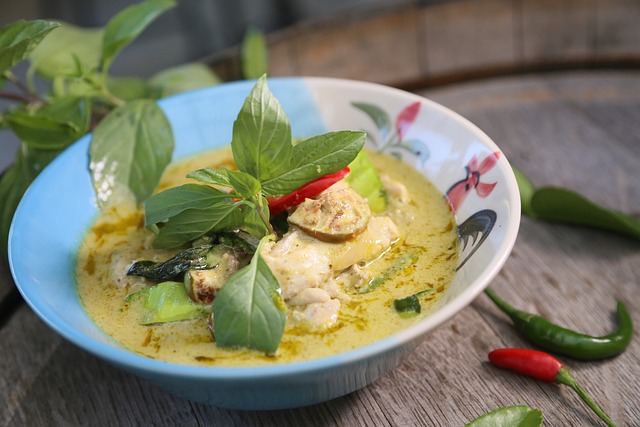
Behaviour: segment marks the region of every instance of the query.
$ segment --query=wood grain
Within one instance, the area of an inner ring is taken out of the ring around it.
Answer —
[[[547,426],[593,426],[602,425],[568,388],[536,381],[494,368],[486,362],[486,353],[496,347],[527,346],[504,317],[483,294],[453,319],[434,332],[399,367],[371,385],[342,398],[307,408],[263,412],[235,411],[196,404],[175,397],[80,350],[54,333],[25,305],[21,305],[0,330],[0,426],[176,426],[226,425],[244,426],[372,426],[460,426],[483,413],[503,405],[526,404],[543,410]],[[419,93],[450,107],[474,122],[496,141],[512,164],[527,173],[536,185],[561,185],[573,188],[606,205],[627,212],[640,212],[640,72],[574,72],[494,79],[424,91]],[[511,257],[491,286],[518,308],[538,312],[563,325],[593,334],[604,334],[614,328],[613,312],[616,298],[626,303],[636,324],[640,324],[640,242],[623,236],[562,225],[536,222],[525,217]],[[637,337],[622,356],[599,362],[578,362],[564,359],[580,383],[622,427],[637,425],[640,418],[640,342]],[[0,271],[0,280],[7,281],[6,271]]]

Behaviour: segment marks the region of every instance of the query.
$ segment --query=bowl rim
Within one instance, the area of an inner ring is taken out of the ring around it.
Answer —
[[[19,278],[16,270],[13,249],[13,237],[16,218],[25,197],[19,203],[9,231],[9,264],[16,287],[32,310],[51,328],[66,339],[84,350],[116,365],[139,373],[158,374],[169,377],[191,378],[197,380],[255,380],[320,372],[332,369],[340,365],[355,363],[396,350],[406,344],[420,338],[452,318],[475,299],[490,283],[503,266],[510,254],[516,240],[521,220],[520,199],[516,178],[506,157],[502,155],[499,160],[507,190],[508,202],[513,208],[509,209],[509,218],[502,243],[496,249],[496,253],[480,275],[475,277],[465,291],[451,299],[447,304],[435,310],[416,323],[391,335],[366,345],[342,353],[311,360],[270,365],[242,367],[204,366],[188,365],[154,359],[135,353],[114,341],[118,347],[114,347],[79,332],[62,321],[46,306],[40,306]],[[332,85],[343,85],[365,89],[428,104],[468,128],[481,143],[493,152],[501,151],[494,141],[476,125],[458,113],[426,97],[377,83],[347,79],[327,77],[298,76],[294,77],[269,77],[268,83],[274,81],[285,85],[289,82],[306,81]],[[211,86],[177,94],[157,101],[161,107],[185,98],[189,98],[205,91],[215,92],[218,88],[253,86],[254,80],[242,80]],[[87,134],[67,148],[65,152],[82,149],[89,144],[92,134]],[[47,175],[48,167],[37,177],[44,181]],[[61,154],[51,164],[64,161],[65,156]],[[30,192],[33,182],[25,194]]]

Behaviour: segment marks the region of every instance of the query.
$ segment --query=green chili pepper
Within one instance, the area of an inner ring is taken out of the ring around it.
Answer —
[[[617,310],[618,326],[617,330],[608,335],[597,337],[584,334],[555,325],[543,317],[522,311],[513,307],[500,298],[492,289],[488,288],[484,291],[498,307],[512,319],[516,328],[525,339],[545,350],[583,360],[594,360],[608,358],[622,353],[630,343],[633,335],[633,324],[630,316],[624,305],[620,302],[617,303]]]

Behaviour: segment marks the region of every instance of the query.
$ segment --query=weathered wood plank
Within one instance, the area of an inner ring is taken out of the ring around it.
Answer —
[[[295,55],[300,75],[338,77],[380,82],[389,82],[395,79],[414,79],[421,75],[418,58],[417,11],[414,7],[404,7],[398,11],[381,15],[374,14],[370,16],[354,15],[343,16],[340,21],[328,20],[301,27],[295,38]]]
[[[424,63],[422,68],[427,76],[435,76],[481,69],[515,68],[521,60],[519,51],[521,47],[516,29],[519,27],[519,17],[515,13],[514,2],[510,0],[489,0],[480,2],[476,1],[466,1],[444,2],[420,10],[422,46],[424,53],[421,58]]]
[[[594,52],[595,32],[595,0],[521,0],[522,16],[522,40],[523,62],[581,61],[592,56]]]
[[[596,0],[595,47],[597,58],[622,58],[632,55],[637,54],[640,43],[640,2],[633,0]]]

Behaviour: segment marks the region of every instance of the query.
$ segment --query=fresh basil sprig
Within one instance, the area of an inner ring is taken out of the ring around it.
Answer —
[[[567,189],[558,187],[545,187],[536,189],[531,181],[520,171],[514,168],[515,175],[518,183],[521,198],[522,212],[532,219],[553,222],[558,222],[617,232],[640,240],[640,220],[634,217],[615,210],[605,208],[577,193]]]
[[[191,172],[187,176],[201,182],[229,188],[229,194],[208,185],[188,184],[162,192],[149,198],[145,203],[145,225],[159,234],[153,245],[160,248],[167,248],[180,246],[208,233],[234,230],[240,228],[259,239],[274,232],[269,221],[268,204],[266,198],[290,193],[310,181],[343,168],[353,161],[364,145],[365,133],[358,131],[331,132],[307,139],[294,146],[292,140],[289,120],[279,102],[270,91],[264,74],[256,83],[243,105],[234,124],[231,145],[234,158],[238,171],[207,168]]]
[[[230,277],[218,293],[213,304],[213,329],[217,345],[224,347],[246,347],[269,353],[275,353],[283,335],[287,316],[285,303],[280,292],[280,285],[268,266],[260,254],[262,247],[273,236],[265,236],[261,241],[249,265],[245,266]]]
[[[280,104],[270,91],[264,75],[259,78],[246,100],[234,125],[231,145],[237,170],[206,168],[190,172],[187,176],[204,184],[188,184],[168,189],[149,198],[145,203],[145,225],[159,235],[153,245],[165,248],[181,246],[206,234],[241,229],[261,240],[251,262],[230,277],[216,296],[213,306],[213,328],[217,345],[225,347],[246,347],[269,353],[276,352],[282,337],[287,316],[278,281],[260,254],[262,246],[275,235],[270,222],[267,197],[290,193],[309,181],[343,168],[353,161],[363,147],[365,139],[364,132],[347,131],[335,132],[309,138],[294,146],[292,141],[290,123]]]
[[[15,162],[0,178],[0,263],[7,255],[7,239],[9,227],[18,202],[31,182],[47,164],[69,145],[95,128],[95,137],[92,141],[92,176],[96,191],[103,199],[114,193],[111,182],[127,185],[139,201],[145,199],[153,190],[172,152],[173,140],[162,112],[153,101],[159,98],[187,90],[218,84],[221,80],[203,63],[188,63],[163,70],[148,79],[130,76],[116,77],[109,75],[109,69],[121,51],[132,42],[158,17],[176,5],[175,0],[144,0],[130,6],[117,13],[103,28],[83,28],[66,23],[41,20],[17,21],[0,28],[0,99],[7,101],[8,107],[0,112],[0,129],[8,128],[22,141]],[[252,73],[266,66],[266,43],[257,29],[253,28],[245,40],[242,61],[251,63]],[[24,60],[30,63],[25,79],[12,73],[12,68]],[[34,83],[34,76],[40,77],[40,85]],[[137,102],[129,107],[128,102]]]

